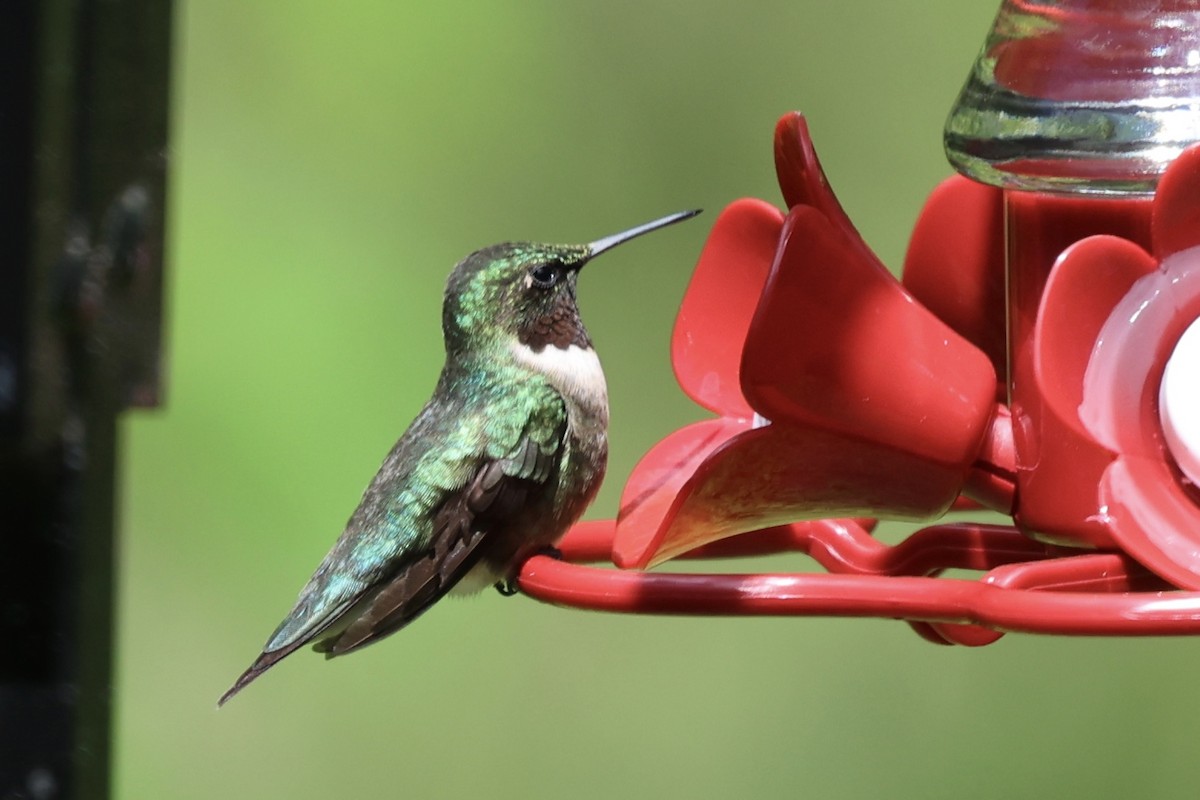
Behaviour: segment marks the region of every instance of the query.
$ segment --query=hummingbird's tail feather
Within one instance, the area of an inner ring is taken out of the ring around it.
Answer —
[[[233,685],[218,701],[219,708],[250,683],[281,660],[337,625],[351,610],[360,597],[351,596],[322,615],[316,616],[310,613],[310,596],[316,593],[310,586],[305,589],[295,607],[275,631],[262,652],[252,665],[240,675]]]
[[[282,659],[304,645],[308,640],[302,639],[293,642],[282,648],[261,653],[251,666],[242,673],[230,688],[220,698],[217,703],[218,709],[243,689]]]

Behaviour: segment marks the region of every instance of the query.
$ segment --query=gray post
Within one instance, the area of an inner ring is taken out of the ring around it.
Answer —
[[[17,0],[0,11],[0,222],[0,643],[0,798],[103,798],[108,796],[113,654],[116,417],[126,407],[159,403],[164,189],[172,11],[168,0]]]

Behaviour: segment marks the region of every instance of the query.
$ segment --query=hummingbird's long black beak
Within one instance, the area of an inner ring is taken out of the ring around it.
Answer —
[[[592,258],[622,243],[637,237],[643,234],[695,216],[700,213],[702,209],[694,209],[673,214],[597,240],[587,245],[590,253],[588,258]]]

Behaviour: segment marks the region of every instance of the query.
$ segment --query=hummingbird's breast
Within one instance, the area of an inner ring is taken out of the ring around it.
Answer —
[[[567,425],[564,457],[560,470],[560,495],[570,499],[568,505],[579,507],[563,509],[571,525],[595,495],[605,470],[607,459],[607,430],[609,419],[607,385],[600,362],[594,349],[573,344],[563,347],[547,346],[538,350],[517,342],[511,349],[517,362],[543,379],[561,395],[567,410]]]
[[[526,380],[544,382],[562,398],[567,417],[558,468],[552,478],[552,486],[534,500],[502,531],[497,531],[487,549],[487,555],[460,584],[455,593],[472,593],[504,577],[527,557],[545,546],[556,544],[581,515],[594,498],[600,486],[607,464],[607,430],[609,415],[606,381],[599,361],[593,348],[574,345],[563,347],[547,346],[537,350],[516,340],[509,349]]]
[[[608,401],[606,380],[596,352],[590,345],[584,346],[572,344],[562,347],[550,345],[537,349],[517,341],[512,347],[512,352],[517,362],[541,376],[562,395],[569,405],[575,405],[583,416],[595,418],[606,429],[608,420]]]

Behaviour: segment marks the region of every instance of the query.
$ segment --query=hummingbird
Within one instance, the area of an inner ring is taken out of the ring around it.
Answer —
[[[478,250],[456,264],[447,281],[441,314],[446,359],[432,396],[385,458],[342,533],[300,593],[294,607],[266,642],[261,654],[218,701],[223,704],[284,657],[309,643],[328,658],[347,654],[402,629],[448,592],[470,594],[494,584],[503,594],[514,594],[520,565],[533,554],[551,550],[596,496],[606,468],[609,412],[605,376],[576,304],[578,271],[599,254],[643,234],[695,216],[699,209],[673,214],[581,246],[510,241]]]

